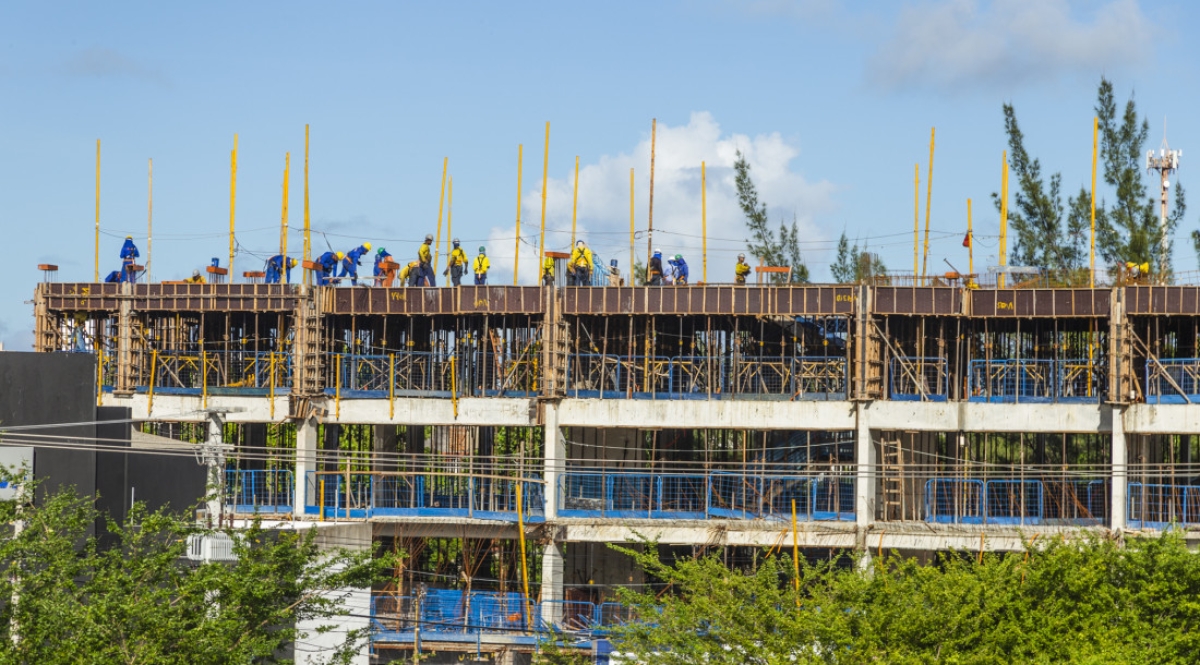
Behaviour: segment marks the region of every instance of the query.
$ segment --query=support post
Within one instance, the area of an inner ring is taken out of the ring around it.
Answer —
[[[207,505],[208,519],[211,525],[218,527],[223,526],[223,516],[225,447],[222,434],[224,422],[223,413],[211,410],[208,414],[208,430],[203,455],[208,470],[207,481]]]
[[[517,287],[519,276],[519,259],[521,239],[521,211],[522,177],[523,153],[523,144],[519,144],[518,149],[518,166],[516,216],[516,232],[514,256],[513,279],[513,285]]]
[[[559,429],[558,402],[547,401],[542,403],[543,409],[544,447],[545,453],[543,478],[545,482],[544,491],[544,512],[545,520],[549,522],[557,519],[557,513],[559,502],[559,477],[565,471],[566,459],[566,452],[563,438]]]
[[[542,618],[548,625],[555,626],[560,625],[562,618],[562,601],[564,597],[564,559],[560,543],[551,539],[544,547],[542,561],[542,581],[540,593],[542,606],[541,611]]]
[[[1123,420],[1125,409],[1120,405],[1111,405],[1111,455],[1112,471],[1111,480],[1110,529],[1115,532],[1119,532],[1126,528],[1127,519],[1128,477],[1128,452]]]
[[[876,473],[877,459],[875,447],[872,440],[868,418],[869,402],[859,400],[855,405],[856,427],[856,456],[855,517],[861,543],[865,545],[865,533],[874,522],[876,499]]]
[[[299,422],[297,426],[296,445],[296,460],[294,477],[295,485],[294,514],[299,517],[304,515],[304,511],[307,504],[307,493],[308,473],[316,470],[316,460],[318,440],[318,424],[316,419],[309,417]]]

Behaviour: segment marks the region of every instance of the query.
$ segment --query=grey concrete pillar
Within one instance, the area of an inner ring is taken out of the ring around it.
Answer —
[[[875,520],[877,465],[876,450],[872,440],[869,424],[869,407],[867,402],[860,401],[855,404],[856,422],[856,483],[855,487],[856,499],[855,507],[856,525],[860,531],[860,537],[865,535],[865,530],[871,526]]]
[[[1124,408],[1114,405],[1111,409],[1111,462],[1112,466],[1110,510],[1110,528],[1115,531],[1125,529],[1127,524],[1128,474],[1128,451],[1124,427]]]
[[[341,431],[341,425],[332,423],[325,423],[323,430],[322,448],[324,461],[321,465],[323,471],[338,471],[338,462],[337,458],[340,449],[339,442]]]
[[[558,404],[554,402],[545,402],[544,407],[544,417],[543,421],[545,448],[544,470],[543,474],[545,503],[544,508],[545,520],[550,521],[557,519],[557,511],[560,503],[559,498],[559,478],[566,469],[566,460],[565,439],[560,432],[558,415],[557,410]]]
[[[242,427],[242,447],[247,456],[242,461],[241,468],[248,470],[261,470],[266,468],[267,423],[244,423]]]
[[[561,544],[555,541],[550,541],[544,548],[542,560],[541,610],[543,620],[553,625],[558,625],[562,619],[562,603],[557,601],[562,601],[564,597],[564,560]]]
[[[376,471],[392,471],[396,469],[397,461],[396,456],[398,444],[398,434],[396,425],[375,425],[373,429],[373,461],[372,468]]]
[[[309,480],[309,473],[316,470],[316,462],[318,431],[318,422],[311,417],[302,421],[297,425],[296,448],[296,461],[294,478],[295,488],[294,515],[303,516],[307,500],[307,488]]]

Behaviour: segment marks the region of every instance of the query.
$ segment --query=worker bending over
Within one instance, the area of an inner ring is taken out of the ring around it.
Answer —
[[[378,248],[374,259],[373,274],[376,286],[392,286],[392,279],[395,277],[393,269],[389,279],[388,274],[388,269],[384,266],[389,262],[393,262],[391,256],[384,247]]]
[[[432,257],[431,244],[433,241],[433,235],[427,234],[424,239],[423,244],[419,247],[418,254],[418,262],[419,264],[417,282],[417,286],[436,286],[435,276],[432,267]]]
[[[371,245],[368,241],[353,249],[346,253],[342,261],[342,270],[340,276],[342,278],[349,276],[352,285],[357,287],[357,269],[361,264],[361,258],[370,251]]]
[[[478,255],[473,261],[474,283],[477,285],[486,285],[488,272],[490,268],[490,262],[486,254],[485,246],[478,247]]]
[[[673,269],[673,281],[676,286],[686,286],[688,282],[689,272],[688,267],[686,262],[680,254],[676,254],[669,262]]]
[[[270,284],[276,284],[282,282],[290,284],[290,270],[297,265],[298,261],[294,258],[288,258],[281,255],[275,255],[267,260],[265,274],[265,283]]]
[[[136,282],[136,259],[141,255],[132,240],[132,236],[126,236],[125,240],[120,253],[120,257],[122,260],[122,272],[120,281],[125,282]]]
[[[345,256],[342,252],[327,251],[316,260],[319,265],[318,285],[323,286],[333,286],[338,264]]]
[[[399,276],[400,284],[403,286],[414,287],[418,286],[421,265],[419,261],[412,261],[400,269]]]
[[[461,282],[461,278],[466,268],[468,260],[464,250],[461,249],[459,238],[453,239],[453,248],[449,256],[447,267],[442,275],[449,275],[451,282],[453,286],[459,286]]]
[[[745,255],[740,253],[737,257],[737,262],[735,265],[735,284],[745,286],[747,281],[747,277],[751,270],[750,266],[745,261]]]
[[[578,240],[567,265],[568,285],[585,286],[590,286],[593,267],[593,256],[591,251],[583,240]]]
[[[662,254],[661,249],[655,249],[649,263],[647,277],[647,284],[653,286],[662,286],[663,276]]]
[[[545,256],[543,261],[541,273],[541,284],[544,286],[553,286],[554,282],[554,262],[553,258],[549,256]]]

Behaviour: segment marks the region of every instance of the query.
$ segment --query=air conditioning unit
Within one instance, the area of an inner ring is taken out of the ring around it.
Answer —
[[[225,533],[213,533],[209,534],[196,534],[187,536],[187,558],[192,561],[203,562],[229,562],[236,561],[232,538]]]

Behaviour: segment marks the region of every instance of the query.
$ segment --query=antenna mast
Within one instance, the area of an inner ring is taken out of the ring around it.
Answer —
[[[1166,136],[1166,122],[1164,118],[1164,137],[1157,156],[1153,150],[1148,151],[1146,157],[1146,167],[1148,171],[1159,171],[1161,179],[1160,220],[1160,254],[1159,271],[1164,277],[1170,273],[1170,239],[1168,234],[1167,223],[1169,189],[1170,185],[1169,180],[1170,174],[1178,169],[1183,150],[1173,150],[1169,148]]]

